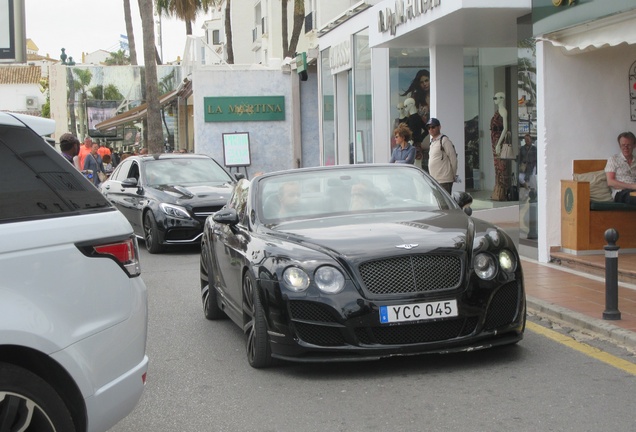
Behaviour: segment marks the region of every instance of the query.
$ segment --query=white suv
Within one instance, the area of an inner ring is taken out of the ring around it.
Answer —
[[[0,431],[106,431],[132,411],[142,395],[148,364],[146,353],[147,319],[147,291],[140,274],[137,243],[129,223],[92,184],[39,135],[52,133],[54,124],[49,120],[0,112]]]

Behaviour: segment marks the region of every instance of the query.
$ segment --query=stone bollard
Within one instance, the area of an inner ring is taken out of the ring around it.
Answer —
[[[615,229],[611,228],[605,231],[605,238],[608,244],[604,246],[605,254],[605,275],[606,297],[606,305],[603,314],[603,319],[608,320],[621,320],[621,314],[618,308],[618,251],[620,247],[616,245],[619,235]]]

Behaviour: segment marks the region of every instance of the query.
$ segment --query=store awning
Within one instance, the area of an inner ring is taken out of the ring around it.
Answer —
[[[616,15],[606,18],[579,25],[575,27],[548,34],[538,39],[551,42],[555,46],[561,47],[573,53],[592,50],[606,46],[615,46],[622,43],[631,44],[636,44],[636,10],[630,12]]]
[[[137,121],[146,117],[147,113],[147,103],[144,103],[136,107],[123,113],[117,115],[100,123],[96,124],[95,128],[102,131],[109,130],[115,127]],[[169,104],[178,97],[189,97],[192,93],[191,81],[186,78],[180,86],[175,90],[163,94],[160,98],[160,105],[163,107]]]

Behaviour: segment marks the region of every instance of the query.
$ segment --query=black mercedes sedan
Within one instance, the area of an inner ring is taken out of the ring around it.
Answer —
[[[227,316],[244,330],[248,363],[255,368],[267,367],[276,359],[305,362],[371,360],[390,356],[468,351],[519,342],[524,337],[526,306],[522,268],[513,240],[499,227],[470,216],[469,207],[461,208],[471,197],[464,193],[450,196],[426,173],[412,165],[377,165],[319,167],[277,172],[238,182],[227,205],[205,221],[200,262],[200,286],[205,316],[212,321]]]
[[[188,154],[158,154],[128,157],[119,164],[107,181],[100,185],[101,192],[124,214],[131,224],[136,235],[144,239],[147,250],[151,253],[160,253],[167,245],[182,244],[196,244],[200,242],[204,223],[207,217],[221,208],[227,201],[236,183],[236,179],[212,158],[204,155]]]

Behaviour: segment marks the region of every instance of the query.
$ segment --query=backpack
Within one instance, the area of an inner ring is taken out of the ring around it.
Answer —
[[[440,140],[440,147],[442,154],[442,161],[443,159],[443,155],[447,154],[443,146],[443,138],[448,136],[444,135],[441,135]],[[451,141],[451,144],[455,153],[456,157],[458,156],[453,143]]]

